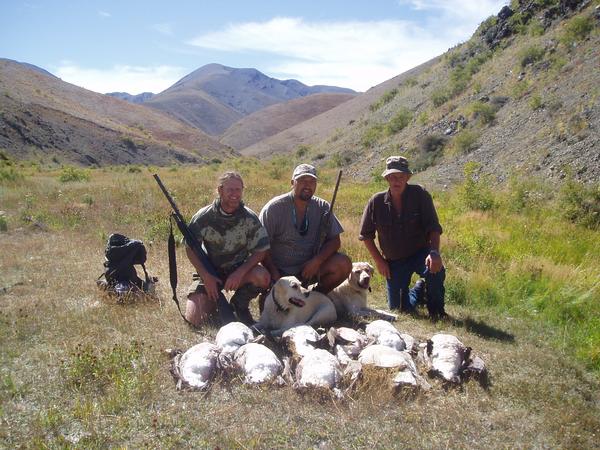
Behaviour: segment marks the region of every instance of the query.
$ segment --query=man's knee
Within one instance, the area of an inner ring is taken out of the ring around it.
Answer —
[[[352,262],[348,256],[344,254],[340,253],[336,253],[328,260],[325,269],[326,272],[334,273],[342,278],[344,278],[348,276],[352,269]]]
[[[195,293],[197,294],[189,294],[186,306],[185,317],[192,325],[197,326],[210,319],[216,314],[217,310],[216,302],[211,300],[204,294]]]
[[[269,273],[263,266],[257,266],[252,269],[248,282],[260,289],[266,289],[269,287],[271,278]]]

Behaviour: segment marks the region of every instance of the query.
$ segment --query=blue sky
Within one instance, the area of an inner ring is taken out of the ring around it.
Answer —
[[[99,92],[122,91],[137,94],[146,91],[158,93],[192,71],[208,63],[218,63],[232,67],[253,67],[274,78],[283,79],[294,78],[308,85],[323,84],[341,86],[363,91],[436,56],[458,43],[467,40],[481,21],[500,10],[507,0],[476,0],[454,1],[432,0],[310,0],[289,2],[279,1],[195,1],[113,0],[95,1],[5,0],[0,5],[0,56],[40,66],[68,82]]]

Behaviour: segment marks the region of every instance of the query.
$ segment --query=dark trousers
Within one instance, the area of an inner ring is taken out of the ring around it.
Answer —
[[[428,249],[422,249],[412,256],[401,260],[388,260],[391,274],[391,278],[387,280],[387,286],[388,304],[390,309],[395,309],[399,308],[404,311],[409,311],[415,308],[417,300],[422,293],[419,291],[424,288],[428,311],[430,315],[438,315],[444,313],[444,300],[445,290],[444,286],[445,274],[444,268],[439,272],[435,274],[430,273],[425,264],[425,260],[429,253]],[[414,272],[425,279],[425,284],[415,288],[409,289],[410,280]]]

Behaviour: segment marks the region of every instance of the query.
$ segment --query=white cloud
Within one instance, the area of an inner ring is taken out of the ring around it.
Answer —
[[[173,28],[171,23],[158,23],[160,24],[156,24],[152,25],[152,29],[164,35],[169,36],[173,35]]]
[[[481,11],[475,2],[464,2],[472,4],[466,17],[478,17],[477,22],[465,29],[464,20],[458,21],[456,15],[442,14],[436,22],[425,25],[400,20],[329,22],[306,22],[300,18],[278,17],[268,21],[231,24],[221,30],[202,34],[190,40],[188,44],[206,49],[228,52],[257,52],[275,56],[264,70],[272,76],[295,78],[307,84],[325,84],[343,86],[363,91],[434,57],[461,41],[467,39],[479,22],[489,15],[484,7]],[[455,3],[438,1],[414,0],[411,5],[422,8]],[[503,2],[488,0],[479,1],[491,8]],[[452,11],[445,6],[443,11]]]
[[[164,65],[160,66],[138,66],[118,65],[105,69],[89,68],[81,67],[74,63],[68,61],[64,61],[52,72],[65,81],[90,90],[101,93],[116,92],[127,92],[134,95],[144,92],[158,93],[168,88],[187,73],[185,68]]]
[[[105,11],[98,11],[98,14],[102,17],[109,18],[113,16],[109,13]]]

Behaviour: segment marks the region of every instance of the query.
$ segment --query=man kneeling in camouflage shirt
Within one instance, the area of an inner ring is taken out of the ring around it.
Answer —
[[[211,275],[191,249],[186,246],[186,254],[198,273],[194,275],[195,281],[189,289],[185,317],[191,324],[197,325],[214,315],[217,309],[217,300],[220,290],[235,291],[231,299],[231,303],[239,321],[250,325],[254,323],[248,307],[251,300],[269,287],[270,279],[269,272],[260,264],[269,248],[269,240],[266,230],[261,224],[256,214],[243,204],[242,197],[244,185],[241,175],[236,172],[227,172],[219,177],[217,186],[218,198],[211,204],[199,210],[193,217],[189,225],[189,229],[203,246],[210,261],[218,273],[218,277]]]

